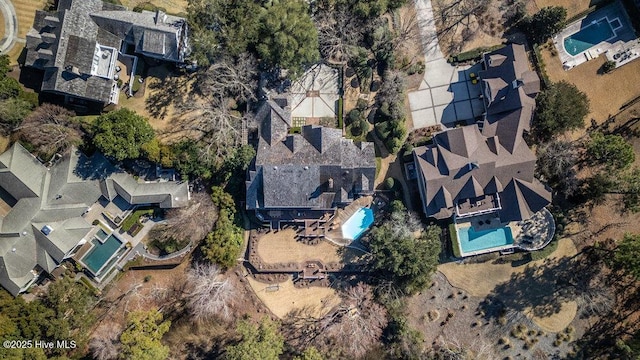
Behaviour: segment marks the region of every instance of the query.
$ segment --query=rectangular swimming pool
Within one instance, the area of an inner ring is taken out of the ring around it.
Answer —
[[[371,225],[374,221],[374,213],[372,209],[363,207],[356,211],[341,227],[342,231],[343,238],[353,240],[357,240]]]
[[[93,246],[91,249],[81,260],[90,271],[96,276],[98,273],[107,262],[120,248],[123,244],[115,235],[111,234],[102,244],[96,237],[92,241]]]
[[[567,52],[568,53],[573,56],[577,55],[602,42],[615,37],[615,33],[607,18],[603,18],[596,21],[595,20],[585,27],[582,28],[577,32],[569,36],[564,39],[564,47]]]
[[[475,231],[473,227],[458,228],[458,239],[463,253],[468,253],[495,248],[499,248],[508,245],[513,244],[513,239],[510,227],[504,227],[487,230]]]

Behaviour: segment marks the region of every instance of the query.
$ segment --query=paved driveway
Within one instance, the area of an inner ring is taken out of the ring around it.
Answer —
[[[418,21],[425,51],[425,67],[424,78],[418,90],[408,94],[414,129],[441,124],[445,126],[452,126],[456,121],[471,120],[482,115],[484,111],[483,103],[479,98],[481,93],[479,84],[471,84],[469,73],[477,74],[481,68],[479,64],[472,67],[454,67],[447,62],[438,44],[437,34],[431,0],[415,0]]]
[[[0,11],[2,11],[3,16],[5,24],[5,33],[4,37],[0,41],[0,53],[4,54],[11,49],[16,39],[17,31],[17,17],[15,12],[15,8],[10,0],[0,0]]]

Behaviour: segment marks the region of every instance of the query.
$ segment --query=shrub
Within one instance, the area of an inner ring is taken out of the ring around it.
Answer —
[[[359,120],[360,120],[361,116],[362,116],[360,111],[357,109],[353,109],[348,113],[347,120],[347,125],[349,125],[353,124]]]
[[[361,112],[362,112],[367,109],[369,105],[367,101],[363,99],[359,99],[357,100],[356,109],[357,109]]]
[[[603,64],[602,68],[604,73],[609,73],[615,69],[616,67],[616,62],[614,61],[607,61]]]
[[[389,190],[393,190],[395,186],[395,182],[394,178],[390,177],[385,180],[385,187]]]

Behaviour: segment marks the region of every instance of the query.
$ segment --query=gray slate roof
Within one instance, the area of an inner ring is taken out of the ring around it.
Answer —
[[[92,75],[92,64],[97,60],[94,56],[97,45],[106,46],[116,49],[112,56],[117,57],[123,41],[135,45],[136,52],[166,61],[181,62],[188,51],[187,36],[188,28],[183,18],[148,12],[139,13],[127,11],[121,6],[105,3],[100,0],[64,0],[59,2],[58,10],[54,12],[36,11],[33,27],[27,34],[25,65],[44,70],[45,74],[41,90],[62,94],[107,104],[113,101],[112,94],[117,82],[111,78]]]
[[[483,133],[487,136],[499,136],[500,142],[507,150],[512,151],[522,140],[523,131],[529,131],[535,107],[535,102],[534,98],[540,90],[540,81],[536,73],[529,69],[528,60],[524,46],[520,44],[512,44],[503,48],[490,53],[486,53],[483,57],[484,70],[479,72],[479,76],[482,82],[487,112],[483,126]]]
[[[342,130],[309,125],[302,128],[301,134],[288,134],[291,124],[291,115],[287,107],[280,107],[288,103],[280,99],[273,99],[265,102],[257,114],[261,122],[259,142],[255,162],[251,169],[246,183],[247,195],[247,209],[314,209],[321,210],[334,208],[338,205],[349,203],[360,194],[370,194],[374,191],[375,169],[375,154],[373,144],[356,142],[342,137]]]
[[[434,135],[433,144],[414,149],[414,157],[419,174],[421,193],[425,214],[442,220],[455,214],[455,204],[499,193],[502,207],[500,214],[503,221],[526,219],[551,202],[551,192],[534,177],[536,157],[522,138],[523,131],[528,130],[535,107],[534,97],[539,90],[539,81],[536,74],[529,70],[523,45],[514,44],[484,55],[485,70],[478,73],[486,89],[487,113],[481,131],[477,124],[448,130]]]
[[[0,285],[16,296],[34,277],[32,270],[40,268],[50,273],[84,237],[92,227],[81,215],[102,196],[111,201],[119,195],[132,204],[158,204],[164,208],[184,206],[189,198],[187,182],[139,183],[130,176],[111,164],[100,153],[89,158],[76,150],[65,156],[49,169],[45,167],[17,142],[0,156],[0,196],[11,208],[5,217],[0,217]],[[109,182],[115,190],[108,194],[102,184]],[[40,230],[46,225],[54,229],[47,236]]]

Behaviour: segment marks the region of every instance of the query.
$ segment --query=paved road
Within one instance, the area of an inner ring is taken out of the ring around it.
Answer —
[[[10,0],[0,0],[0,11],[2,11],[5,23],[5,34],[4,38],[0,42],[0,53],[4,54],[10,50],[13,46],[17,40],[23,40],[16,37],[18,32],[17,25],[17,18],[14,6]]]
[[[478,68],[470,69],[466,67],[455,67],[447,63],[446,59],[439,46],[435,21],[431,0],[415,0],[418,23],[422,39],[422,43],[425,53],[425,67],[424,78],[418,90],[408,94],[414,127],[416,129],[441,124],[452,124],[458,120],[472,119],[482,114],[484,110],[481,101],[477,99],[480,92],[480,86],[471,84],[469,77],[470,72],[477,72]]]

